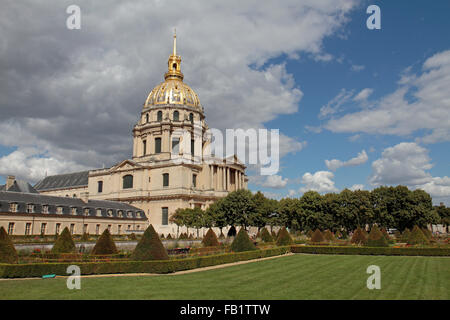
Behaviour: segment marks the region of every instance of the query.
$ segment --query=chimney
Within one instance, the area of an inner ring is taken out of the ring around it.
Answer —
[[[80,194],[80,198],[83,202],[87,203],[88,201],[89,196],[89,192],[81,192]]]
[[[15,176],[10,175],[10,176],[7,177],[6,184],[6,189],[4,190],[8,191],[9,188],[13,185],[15,180]]]

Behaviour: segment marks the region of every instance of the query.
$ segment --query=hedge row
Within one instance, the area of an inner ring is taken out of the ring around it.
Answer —
[[[0,278],[13,278],[36,277],[41,277],[48,274],[54,274],[63,276],[67,276],[67,267],[74,264],[80,267],[82,275],[103,274],[130,273],[153,273],[162,274],[216,265],[280,255],[290,251],[289,246],[276,248],[235,253],[231,253],[191,258],[157,261],[126,261],[104,262],[58,263],[13,264],[0,264]]]
[[[291,252],[296,253],[323,254],[334,254],[357,255],[376,255],[399,256],[450,256],[450,248],[405,248],[383,247],[351,247],[329,246],[291,246]]]

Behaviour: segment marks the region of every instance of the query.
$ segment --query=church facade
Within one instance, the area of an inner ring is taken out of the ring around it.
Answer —
[[[181,70],[181,58],[176,51],[176,35],[174,35],[173,51],[168,60],[168,70],[164,76],[164,81],[151,90],[144,104],[137,123],[133,129],[133,153],[131,159],[127,159],[109,168],[46,177],[34,186],[39,193],[47,195],[69,197],[83,197],[95,200],[109,200],[127,203],[142,210],[159,234],[176,233],[176,226],[170,223],[170,215],[178,208],[189,208],[199,207],[205,210],[211,203],[233,191],[247,188],[248,179],[245,174],[245,165],[234,156],[226,159],[211,156],[211,138],[206,134],[208,130],[204,110],[196,93],[183,81],[184,76]]]

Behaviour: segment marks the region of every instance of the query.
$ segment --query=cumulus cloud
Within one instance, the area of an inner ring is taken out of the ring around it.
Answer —
[[[450,141],[450,89],[450,49],[436,54],[426,60],[423,65],[421,71],[414,75],[408,70],[408,75],[402,74],[398,89],[380,99],[369,109],[347,114],[339,118],[330,119],[323,127],[334,132],[363,132],[373,134],[385,134],[405,136],[421,130],[425,131],[425,135],[418,138],[418,142],[430,143]]]
[[[283,188],[287,185],[288,181],[287,177],[283,179],[283,177],[279,175],[269,175],[271,176],[267,176],[265,180],[265,181],[260,185],[264,187],[275,188]]]
[[[316,191],[320,193],[337,192],[338,190],[334,185],[335,182],[333,181],[334,175],[331,171],[318,171],[313,174],[308,172],[303,175],[301,183],[306,185],[298,190],[303,193],[309,191]]]
[[[0,83],[0,144],[19,148],[36,147],[40,152],[26,157],[52,159],[62,164],[53,166],[63,171],[66,161],[73,161],[75,166],[96,168],[104,163],[108,166],[131,156],[132,138],[131,129],[138,119],[142,104],[153,87],[162,81],[171,47],[172,28],[177,27],[178,52],[183,58],[182,67],[186,82],[199,94],[210,127],[221,129],[243,127],[263,128],[265,123],[283,114],[291,114],[296,112],[303,93],[283,64],[266,64],[269,59],[285,54],[294,58],[303,54],[327,61],[333,58],[321,49],[323,39],[339,30],[347,20],[347,14],[355,6],[356,1],[341,0],[305,1],[292,0],[281,5],[276,1],[178,1],[174,10],[174,2],[150,1],[111,1],[107,3],[79,0],[82,17],[81,30],[69,30],[65,27],[67,2],[42,4],[34,1],[6,1],[0,13],[1,28]],[[303,146],[302,142],[295,142],[293,150],[300,150]],[[288,142],[295,140],[288,137],[281,139]]]
[[[336,159],[329,160],[325,160],[325,163],[328,169],[334,171],[341,167],[348,166],[355,166],[360,165],[368,161],[368,157],[366,152],[367,151],[363,150],[357,154],[357,156],[347,161],[343,161]]]
[[[372,185],[397,185],[399,184],[406,185],[414,189],[422,189],[430,193],[434,200],[443,198],[447,203],[450,198],[450,178],[446,176],[442,177],[434,177],[428,172],[433,166],[431,159],[428,155],[428,150],[420,146],[416,143],[409,143],[403,142],[392,147],[386,148],[383,152],[381,158],[372,163],[372,173],[369,180]]]
[[[349,188],[349,189],[353,191],[360,190],[364,190],[364,185],[362,184],[354,184],[353,186]]]

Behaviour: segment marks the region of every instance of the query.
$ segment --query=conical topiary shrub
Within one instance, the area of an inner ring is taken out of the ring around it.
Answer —
[[[361,227],[358,226],[356,230],[354,232],[351,239],[351,243],[357,244],[359,245],[368,243],[367,242],[367,237],[364,231]]]
[[[277,245],[280,246],[285,246],[293,243],[293,241],[289,233],[285,227],[284,227],[279,231],[278,236],[276,242]]]
[[[143,236],[137,245],[131,256],[132,260],[142,261],[149,260],[165,260],[169,259],[167,252],[162,243],[158,235],[151,224],[146,230],[143,235]]]
[[[264,226],[261,230],[261,240],[264,242],[272,242],[274,241],[273,238],[269,232]]]
[[[101,255],[116,254],[119,252],[118,251],[111,235],[108,229],[108,228],[104,230],[104,231],[100,237],[97,241],[92,251],[91,250],[91,255]]]
[[[385,228],[381,228],[381,230],[380,230],[385,238],[385,239],[389,241],[391,238],[390,236]]]
[[[271,234],[272,238],[275,239],[277,238],[277,233],[273,230],[272,229]]]
[[[76,247],[69,230],[66,226],[61,234],[58,237],[56,241],[51,250],[52,253],[72,253],[75,251]]]
[[[316,243],[320,243],[325,241],[325,240],[320,230],[318,229],[316,229],[313,233],[311,237],[311,242]]]
[[[406,242],[408,241],[411,231],[407,228],[405,228],[405,229],[401,235],[401,241]]]
[[[323,236],[326,241],[335,241],[336,239],[334,235],[331,231],[327,229],[324,233]]]
[[[207,232],[205,236],[202,241],[203,246],[208,247],[220,246],[220,244],[214,231],[210,228]]]
[[[256,250],[257,248],[249,237],[247,233],[243,227],[242,227],[233,241],[231,245],[231,250],[234,252],[238,252]]]
[[[416,225],[415,225],[410,233],[409,237],[408,238],[407,243],[411,245],[420,245],[427,244],[430,242],[429,241],[420,228]]]
[[[367,242],[367,246],[372,247],[385,247],[389,246],[388,241],[380,230],[377,225],[374,225],[371,230],[368,237]]]
[[[310,230],[308,230],[306,234],[307,236],[307,237],[311,238],[314,232],[311,228]]]
[[[0,263],[10,263],[8,264],[17,263],[18,261],[18,256],[13,243],[9,237],[7,233],[3,227],[0,227]]]
[[[432,239],[432,235],[431,231],[427,228],[422,228],[421,230],[428,240],[431,240]]]

